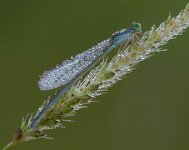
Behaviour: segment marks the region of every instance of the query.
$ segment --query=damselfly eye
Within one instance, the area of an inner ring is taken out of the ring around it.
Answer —
[[[142,28],[140,23],[135,22],[132,24],[132,28],[136,31],[142,32]]]

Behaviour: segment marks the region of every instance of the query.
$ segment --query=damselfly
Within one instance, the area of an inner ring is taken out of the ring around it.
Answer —
[[[88,50],[82,53],[77,55],[69,60],[64,61],[61,65],[57,65],[57,67],[49,71],[46,71],[41,77],[39,81],[39,88],[42,90],[50,90],[59,87],[68,83],[77,76],[82,76],[96,64],[104,57],[113,49],[119,46],[124,44],[128,44],[134,40],[141,32],[141,25],[138,23],[133,23],[133,25],[128,29],[124,29],[113,34],[112,37],[100,43]]]
[[[124,45],[128,45],[134,41],[141,33],[141,24],[139,23],[133,23],[131,27],[130,28],[121,30],[116,32],[108,39],[100,43],[88,50],[83,52],[83,53],[77,55],[69,60],[64,61],[61,65],[59,65],[55,68],[49,71],[46,71],[41,77],[38,84],[39,84],[39,88],[42,90],[49,90],[57,88],[61,86],[65,85],[65,87],[57,93],[55,97],[49,101],[49,102],[33,120],[31,124],[31,127],[35,128],[39,123],[45,114],[45,113],[49,111],[70,88],[74,85],[88,72],[99,62],[112,50],[120,46]]]

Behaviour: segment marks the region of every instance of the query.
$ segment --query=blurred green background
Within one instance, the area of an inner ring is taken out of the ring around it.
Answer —
[[[12,135],[19,126],[22,118],[29,112],[35,112],[45,99],[55,92],[40,92],[37,86],[37,82],[43,71],[55,66],[57,64],[109,37],[112,33],[118,30],[129,26],[135,19],[142,23],[144,31],[149,29],[153,24],[158,24],[167,18],[169,12],[176,16],[187,4],[188,0],[160,0],[156,1],[152,0],[97,0],[93,1],[87,0],[34,0],[30,1],[22,0],[0,0],[0,103],[0,147],[2,147],[10,141]],[[173,150],[185,150],[189,149],[189,91],[189,66],[189,41],[189,31],[186,31],[183,35],[172,41],[163,48],[169,48],[169,51],[159,53],[147,60],[139,64],[134,71],[123,80],[110,89],[108,94],[100,96],[96,99],[99,103],[91,104],[88,109],[82,110],[72,119],[77,122],[66,124],[66,129],[59,129],[48,132],[50,136],[55,137],[55,140],[38,140],[21,144],[16,147],[17,150],[50,150],[54,149],[71,150]]]

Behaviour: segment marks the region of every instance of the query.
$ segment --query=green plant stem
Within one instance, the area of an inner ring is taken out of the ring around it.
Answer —
[[[13,140],[5,146],[2,150],[11,150],[20,142]]]

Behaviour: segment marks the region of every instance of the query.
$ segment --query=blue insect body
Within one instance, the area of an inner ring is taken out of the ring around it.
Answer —
[[[34,128],[38,126],[41,120],[45,115],[61,98],[70,88],[74,85],[89,71],[99,62],[112,50],[126,43],[128,44],[132,42],[135,38],[141,34],[141,27],[140,23],[133,23],[133,24],[130,28],[121,30],[121,31],[116,32],[108,39],[100,43],[88,50],[82,53],[77,55],[73,58],[64,62],[60,65],[53,69],[44,73],[41,77],[39,81],[39,88],[42,90],[49,90],[65,85],[65,87],[57,93],[55,97],[49,101],[49,103],[36,115],[31,123],[31,127]]]

